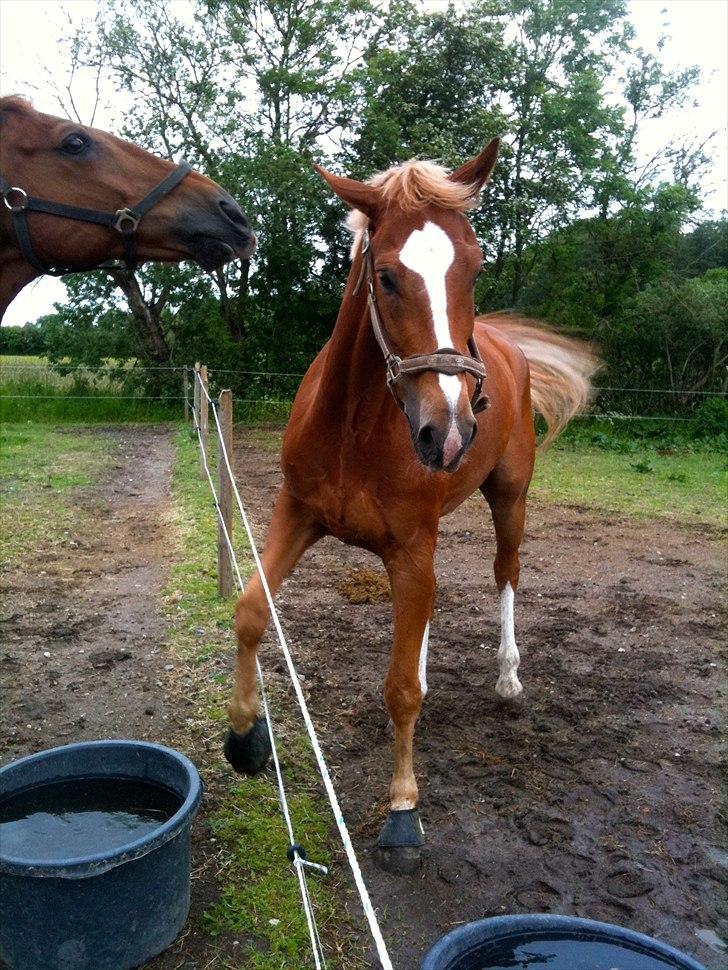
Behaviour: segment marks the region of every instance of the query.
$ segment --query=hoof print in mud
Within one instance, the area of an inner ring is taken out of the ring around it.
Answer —
[[[266,722],[259,718],[245,735],[240,735],[229,728],[224,744],[224,753],[225,757],[235,771],[242,774],[252,775],[256,774],[265,768],[271,755],[271,745]]]
[[[375,850],[375,861],[379,868],[392,874],[412,875],[420,870],[422,863],[423,830],[417,809],[390,811],[379,836]]]

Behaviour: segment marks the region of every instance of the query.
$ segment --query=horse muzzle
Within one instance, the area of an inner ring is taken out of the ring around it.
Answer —
[[[248,260],[256,248],[257,240],[242,210],[230,196],[223,194],[213,205],[202,212],[196,211],[185,216],[180,227],[180,235],[192,258],[207,271],[217,269],[233,259]]]
[[[458,469],[464,456],[472,444],[478,429],[476,420],[472,416],[453,420],[447,427],[430,422],[423,424],[416,430],[411,428],[414,447],[420,461],[432,472],[444,471],[452,474]]]

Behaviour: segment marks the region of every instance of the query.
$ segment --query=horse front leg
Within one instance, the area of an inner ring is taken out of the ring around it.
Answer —
[[[413,769],[413,743],[415,726],[426,690],[425,668],[429,621],[432,614],[435,590],[433,538],[425,548],[401,550],[385,560],[391,583],[394,618],[394,642],[389,666],[384,685],[384,699],[394,727],[394,768],[390,789],[390,810],[377,842],[377,860],[381,867],[392,872],[412,875],[419,867],[422,830],[417,810],[418,788]]]
[[[237,651],[233,690],[228,706],[230,725],[224,747],[225,758],[237,772],[253,774],[263,769],[272,753],[265,719],[258,718],[259,704],[257,688],[256,661],[259,644],[271,614],[260,575],[256,570],[236,603],[235,624]],[[324,531],[289,493],[284,485],[277,498],[261,562],[271,595],[275,596],[280,585],[305,551],[323,535]]]

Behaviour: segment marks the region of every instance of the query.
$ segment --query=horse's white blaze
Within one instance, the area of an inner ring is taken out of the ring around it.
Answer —
[[[501,640],[497,655],[499,666],[499,675],[496,685],[496,690],[499,695],[505,698],[512,698],[517,696],[523,689],[517,675],[520,657],[515,638],[514,619],[514,592],[509,581],[501,592],[500,601],[501,625]]]
[[[429,632],[430,624],[428,620],[424,633],[420,650],[418,672],[421,690],[423,698],[427,693],[428,687],[426,677],[427,659],[429,643]]]
[[[422,277],[430,303],[436,344],[436,348],[452,347],[454,342],[451,334],[447,310],[446,275],[454,260],[455,252],[451,240],[441,227],[432,222],[426,222],[422,229],[413,230],[399,253],[400,261],[408,268]],[[448,403],[450,414],[454,416],[461,389],[461,380],[458,376],[438,374],[438,382]]]
[[[438,376],[438,382],[448,403],[451,413],[455,411],[461,390],[461,382],[459,377],[455,375],[448,375],[440,373]],[[452,346],[450,342],[447,346]]]

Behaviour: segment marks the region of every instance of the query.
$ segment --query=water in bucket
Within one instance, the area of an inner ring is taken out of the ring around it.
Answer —
[[[148,834],[172,817],[182,805],[182,798],[163,787],[141,781],[115,777],[79,779],[42,785],[16,793],[0,804],[0,845],[4,856],[24,861],[43,860],[47,862],[91,856],[112,851],[134,842]]]

